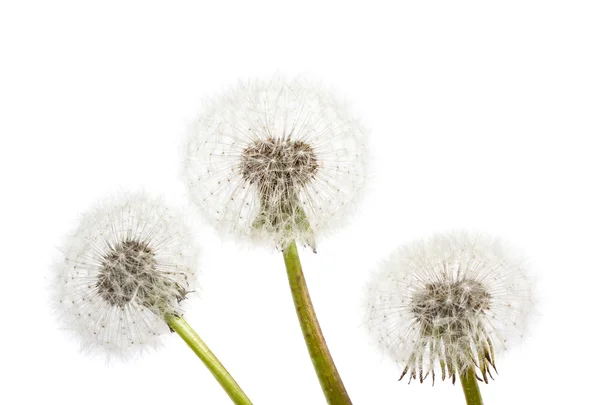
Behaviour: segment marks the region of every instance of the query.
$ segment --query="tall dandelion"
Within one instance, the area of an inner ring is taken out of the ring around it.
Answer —
[[[186,144],[184,162],[184,174],[192,200],[219,231],[240,239],[275,245],[283,249],[295,240],[316,249],[316,238],[343,223],[349,212],[354,208],[364,186],[365,166],[364,129],[350,114],[346,107],[331,94],[315,84],[300,78],[287,81],[279,76],[269,81],[249,81],[213,99],[193,127]]]
[[[473,405],[482,403],[477,380],[488,382],[496,368],[496,355],[508,348],[524,334],[532,309],[532,289],[522,257],[514,254],[505,243],[484,235],[456,232],[451,234],[437,235],[424,242],[418,242],[396,249],[374,274],[368,285],[367,320],[369,331],[375,341],[392,359],[403,367],[400,379],[407,377],[409,382],[414,379],[423,382],[430,374],[433,383],[437,372],[441,374],[441,379],[449,378],[454,383],[458,375],[462,383],[467,403]]]
[[[140,193],[135,194],[125,193],[100,204],[83,215],[77,229],[67,237],[62,248],[63,259],[55,265],[55,296],[58,316],[65,329],[72,331],[79,337],[84,351],[101,351],[106,357],[131,358],[160,344],[162,336],[171,331],[177,332],[206,365],[236,404],[251,404],[248,398],[206,345],[185,321],[181,304],[195,287],[198,250],[183,219],[159,200]]]
[[[299,260],[296,241],[316,251],[316,243],[322,235],[342,224],[354,207],[364,186],[365,170],[365,131],[344,105],[329,92],[315,84],[300,78],[289,80],[277,77],[269,81],[249,81],[215,98],[193,127],[186,144],[184,164],[184,173],[191,197],[207,219],[219,230],[240,240],[253,241],[280,248],[283,253],[296,309],[308,348],[322,387],[330,404],[350,404],[349,399],[327,348],[314,312]]]

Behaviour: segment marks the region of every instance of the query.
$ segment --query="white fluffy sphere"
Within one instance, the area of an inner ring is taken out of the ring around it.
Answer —
[[[357,120],[353,118],[347,107],[326,90],[301,78],[290,80],[277,77],[269,81],[252,80],[216,97],[193,126],[185,147],[184,174],[192,200],[216,228],[223,232],[242,239],[264,242],[282,248],[294,239],[315,248],[315,238],[343,222],[354,206],[364,185],[365,175],[365,130]]]
[[[55,297],[58,315],[64,327],[80,337],[83,349],[92,351],[98,349],[108,356],[127,358],[159,343],[160,336],[170,331],[164,320],[164,315],[181,313],[180,303],[194,287],[198,252],[192,240],[191,233],[180,215],[163,205],[161,200],[139,194],[122,194],[101,203],[83,215],[77,229],[67,237],[61,249],[64,257],[54,266],[55,276]]]
[[[491,369],[495,369],[495,356],[524,335],[532,310],[532,285],[526,274],[526,267],[520,255],[515,255],[506,244],[496,239],[478,234],[456,232],[451,234],[437,235],[426,241],[421,241],[396,249],[373,275],[368,285],[366,320],[371,336],[390,357],[404,368],[401,376],[422,381],[430,372],[434,380],[436,368],[441,369],[443,380],[447,375],[453,379],[467,369],[473,367],[479,370],[482,379],[487,382]]]

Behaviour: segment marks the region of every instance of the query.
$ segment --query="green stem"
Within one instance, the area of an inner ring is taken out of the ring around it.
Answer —
[[[284,259],[286,267],[291,291],[297,314],[307,347],[315,370],[326,398],[329,405],[352,405],[351,401],[348,395],[328,349],[317,319],[302,270],[295,242],[292,242],[283,252]]]
[[[215,356],[204,342],[186,321],[182,317],[175,315],[170,315],[165,317],[167,323],[188,345],[206,366],[224,389],[235,404],[242,405],[252,405],[252,403],[233,378]]]
[[[469,367],[465,373],[460,373],[460,378],[462,385],[467,405],[483,405],[483,401],[481,395],[476,377],[475,371],[473,367]]]

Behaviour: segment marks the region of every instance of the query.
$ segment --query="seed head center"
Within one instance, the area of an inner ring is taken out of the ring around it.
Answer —
[[[112,248],[103,258],[101,269],[96,285],[98,292],[102,298],[112,305],[117,306],[123,306],[135,299],[144,304],[151,298],[155,283],[162,278],[156,267],[157,263],[154,252],[143,242],[132,240],[126,240]]]
[[[279,138],[269,137],[269,138],[252,142],[242,153],[241,166],[241,171],[243,178],[252,184],[256,183],[261,190],[270,189],[291,188],[297,185],[304,186],[314,177],[319,168],[316,154],[312,146],[302,141],[294,141],[287,138]]]
[[[479,281],[465,279],[460,281],[450,282],[437,282],[428,284],[420,291],[414,294],[412,301],[412,311],[418,321],[425,329],[431,331],[444,332],[447,327],[459,333],[468,327],[470,322],[473,317],[490,306],[491,297],[487,290]]]

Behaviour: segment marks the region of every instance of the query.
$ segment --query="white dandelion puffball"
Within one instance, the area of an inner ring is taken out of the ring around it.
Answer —
[[[469,368],[479,369],[480,377],[487,383],[492,369],[496,369],[494,357],[524,335],[532,310],[532,286],[527,276],[523,260],[512,252],[507,245],[496,239],[478,234],[456,232],[445,235],[437,235],[424,242],[417,242],[395,250],[373,275],[368,285],[366,320],[371,335],[387,355],[404,368],[400,380],[405,376],[422,381],[431,373],[435,382],[435,371],[438,366],[444,379],[448,376],[454,382],[457,374],[463,374]]]
[[[193,127],[185,145],[184,174],[193,201],[217,229],[242,239],[264,242],[283,248],[294,239],[315,249],[315,237],[340,224],[354,206],[363,187],[365,176],[365,131],[359,122],[352,117],[345,105],[336,100],[332,94],[303,79],[286,80],[277,77],[269,81],[256,80],[245,83],[215,98]]]
[[[98,349],[109,357],[127,358],[139,354],[149,347],[160,345],[160,336],[170,331],[164,319],[165,315],[181,315],[180,303],[194,287],[197,252],[189,230],[181,217],[163,204],[161,200],[139,194],[122,194],[106,201],[84,214],[78,227],[66,240],[61,250],[65,258],[55,265],[57,313],[64,327],[80,336],[84,351]]]

